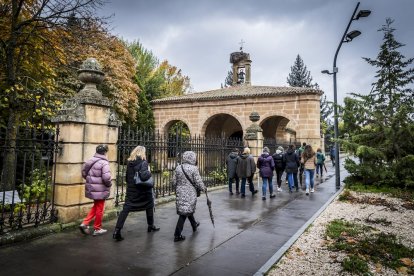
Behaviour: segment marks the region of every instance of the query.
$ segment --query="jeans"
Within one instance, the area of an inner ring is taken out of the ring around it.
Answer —
[[[174,235],[175,237],[179,237],[181,235],[184,225],[186,218],[188,217],[189,220],[193,229],[197,227],[197,223],[193,215],[194,214],[191,214],[187,216],[185,215],[179,215],[179,216],[176,227]]]
[[[317,164],[316,169],[316,173],[318,176],[319,173],[319,169],[320,171],[320,175],[323,176],[323,164]]]
[[[309,189],[309,184],[310,186],[310,188],[313,189],[314,187],[314,176],[315,170],[313,169],[305,169],[306,185],[306,189]]]
[[[121,211],[116,224],[116,228],[121,229],[123,228],[124,224],[129,213],[131,208],[129,205],[124,204],[122,211]],[[146,209],[146,214],[147,222],[148,226],[152,226],[154,223],[154,209],[152,208],[148,208],[150,209]]]
[[[262,177],[262,194],[264,198],[266,195],[267,184],[269,184],[269,190],[271,196],[273,193],[273,189],[272,178],[270,177]]]
[[[233,179],[235,179],[236,187],[236,191],[239,192],[239,178],[237,176],[233,178],[228,178],[229,193],[230,191],[232,194],[232,187]]]
[[[253,177],[253,176],[246,178],[242,178],[241,183],[241,194],[245,194],[245,188],[246,180],[248,181],[249,185],[249,189],[252,193],[254,192]]]
[[[287,173],[287,174],[289,189],[290,190],[292,191],[295,186],[297,190],[298,188],[298,182],[297,173]]]

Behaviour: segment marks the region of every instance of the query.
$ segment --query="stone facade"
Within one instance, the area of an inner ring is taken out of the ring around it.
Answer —
[[[208,129],[221,128],[224,135],[230,137],[238,128],[245,136],[247,128],[251,125],[249,115],[255,111],[259,113],[261,119],[256,123],[263,128],[263,133],[268,136],[264,138],[274,138],[281,143],[287,143],[292,141],[308,143],[315,147],[321,147],[320,124],[320,97],[323,91],[306,88],[280,87],[248,86],[233,86],[233,87],[199,93],[188,94],[184,96],[167,98],[153,101],[153,106],[156,129],[161,133],[165,134],[173,122],[182,121],[187,125],[192,135],[209,136]],[[218,116],[222,116],[220,120],[212,120]],[[211,126],[212,121],[215,125]],[[226,120],[230,122],[226,124]]]

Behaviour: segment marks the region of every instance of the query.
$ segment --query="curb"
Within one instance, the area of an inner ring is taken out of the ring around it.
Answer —
[[[63,231],[77,228],[82,222],[82,219],[80,219],[75,221],[67,223],[53,223],[40,225],[37,227],[33,227],[22,229],[22,230],[5,233],[5,234],[0,236],[0,246],[10,245],[16,243],[28,241],[32,240],[52,234],[55,234]],[[115,207],[111,209],[106,211],[103,217],[103,221],[108,221],[116,218],[123,207]],[[168,203],[174,201],[176,197],[174,194],[170,196],[162,197],[155,200],[155,205]],[[208,191],[213,191],[223,189],[227,187],[227,185],[217,186],[208,188]]]
[[[340,189],[334,193],[322,207],[303,225],[285,244],[253,275],[258,276],[266,275],[268,271],[272,268],[273,265],[277,263],[286,252],[296,241],[306,230],[314,221],[331,203],[342,191],[346,185],[341,185]]]

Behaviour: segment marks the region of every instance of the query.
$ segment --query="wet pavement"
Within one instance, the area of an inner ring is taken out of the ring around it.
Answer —
[[[213,191],[208,194],[212,202],[216,228],[212,227],[204,194],[199,198],[195,217],[201,224],[197,232],[193,232],[187,219],[183,232],[186,237],[185,241],[173,243],[173,234],[178,217],[176,213],[175,202],[158,205],[155,212],[155,224],[162,229],[158,232],[147,233],[145,212],[130,213],[123,230],[124,241],[117,242],[112,239],[112,233],[116,220],[104,222],[104,228],[108,229],[108,233],[102,236],[94,237],[81,235],[77,229],[47,236],[33,241],[0,248],[0,267],[1,275],[217,275],[253,275],[276,253],[329,199],[336,191],[333,169],[329,164],[327,173],[323,182],[315,177],[316,192],[307,197],[303,191],[289,193],[286,184],[282,185],[283,191],[277,193],[277,198],[261,200],[261,187],[254,197],[249,192],[244,199],[237,195],[229,196],[227,189]],[[341,171],[342,180],[345,172]]]

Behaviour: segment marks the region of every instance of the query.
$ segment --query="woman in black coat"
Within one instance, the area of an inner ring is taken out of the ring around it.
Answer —
[[[300,165],[300,160],[298,156],[295,151],[295,145],[291,144],[288,148],[287,152],[284,155],[283,160],[285,164],[285,167],[288,178],[289,187],[289,191],[292,192],[294,187],[295,187],[297,192],[299,190],[298,185],[298,176],[297,178],[298,169]]]
[[[127,185],[125,203],[117,221],[115,230],[113,234],[113,239],[120,241],[124,239],[121,235],[121,230],[130,211],[146,211],[147,222],[148,226],[148,232],[157,231],[161,229],[155,226],[154,225],[154,206],[153,185],[135,184],[135,175],[138,171],[140,178],[143,182],[147,180],[152,176],[148,168],[148,163],[145,156],[145,147],[141,146],[137,146],[132,152],[128,160],[126,175],[126,179]]]

